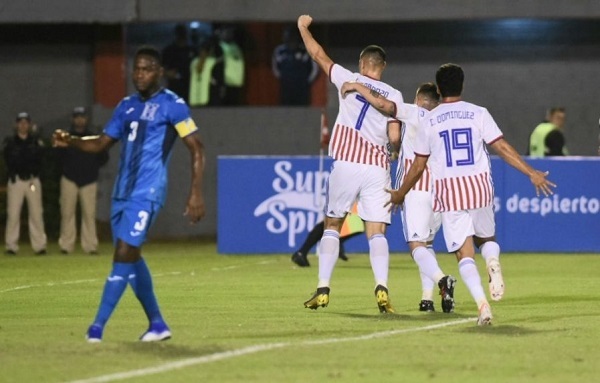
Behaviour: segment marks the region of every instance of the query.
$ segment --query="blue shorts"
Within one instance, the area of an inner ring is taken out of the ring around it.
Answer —
[[[113,199],[111,211],[111,225],[113,237],[113,241],[116,246],[118,239],[134,247],[139,247],[146,241],[148,230],[154,222],[157,216],[161,206],[155,202],[149,201],[139,201],[117,200]]]

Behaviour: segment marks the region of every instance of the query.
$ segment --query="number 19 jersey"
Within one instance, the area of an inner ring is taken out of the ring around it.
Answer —
[[[329,77],[338,90],[339,109],[329,146],[329,155],[337,160],[378,166],[387,169],[389,168],[389,158],[386,146],[388,142],[387,129],[387,122],[393,119],[381,113],[371,106],[366,99],[357,93],[350,93],[345,98],[341,98],[340,90],[344,82],[355,81],[360,83],[398,105],[403,102],[402,93],[385,83],[350,71],[337,64],[333,64],[330,69]]]
[[[502,138],[502,133],[487,109],[464,101],[449,103],[443,103],[424,116],[421,120],[422,127],[419,131],[414,150],[416,156],[430,156],[429,163],[433,178],[434,206],[434,211],[454,211],[478,209],[492,204],[494,195],[490,160],[485,144],[490,144]]]

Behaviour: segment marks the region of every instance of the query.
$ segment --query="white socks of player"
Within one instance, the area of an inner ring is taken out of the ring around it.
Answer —
[[[374,274],[375,284],[387,287],[389,264],[389,248],[387,240],[384,234],[375,234],[369,238],[369,250],[371,266]]]
[[[438,264],[436,257],[424,246],[420,246],[413,249],[412,256],[416,264],[418,265],[420,272],[432,280],[436,284],[444,275]]]
[[[433,293],[434,289],[437,285],[436,281],[428,277],[425,273],[420,272],[420,276],[422,285],[422,300],[426,300],[433,301]],[[427,249],[432,256],[436,258],[436,254],[434,250],[431,246],[427,246]]]
[[[485,261],[486,261],[486,265],[489,265],[490,261],[494,259],[499,262],[500,248],[497,242],[489,241],[483,244],[480,249],[481,254]]]
[[[501,300],[504,294],[505,287],[500,264],[499,261],[500,248],[498,244],[492,241],[484,243],[481,247],[481,253],[486,262],[487,269],[489,277],[489,288],[491,299],[496,301]]]
[[[318,287],[329,287],[330,280],[339,254],[339,233],[334,230],[325,230],[318,249],[319,265],[319,278]]]
[[[476,303],[478,308],[484,303],[488,303],[481,283],[481,279],[476,266],[474,259],[470,258],[464,258],[459,261],[458,265],[460,274],[463,281]]]

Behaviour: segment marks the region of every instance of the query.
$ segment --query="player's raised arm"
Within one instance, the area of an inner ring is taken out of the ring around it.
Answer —
[[[540,191],[546,196],[553,194],[552,188],[557,185],[546,179],[548,172],[542,172],[535,169],[525,162],[522,158],[508,142],[501,137],[490,145],[495,152],[506,162],[529,177],[536,190],[536,194],[540,196]]]
[[[107,150],[115,143],[114,139],[104,134],[92,136],[86,136],[82,137],[74,136],[63,130],[58,129],[53,133],[52,142],[54,147],[74,147],[84,152],[97,153]]]
[[[301,15],[298,19],[297,24],[304,44],[307,51],[311,57],[322,69],[325,73],[329,75],[329,71],[333,63],[333,62],[325,52],[321,45],[314,39],[308,28],[312,22],[312,17],[308,15]]]
[[[396,104],[382,96],[376,91],[368,88],[362,84],[357,82],[345,82],[340,90],[342,97],[344,98],[350,93],[357,92],[362,96],[374,107],[382,113],[395,118],[396,116]]]
[[[190,191],[184,215],[189,217],[191,223],[196,223],[204,217],[205,213],[205,203],[202,189],[203,187],[203,176],[205,163],[204,146],[202,142],[197,136],[196,134],[191,134],[183,138],[183,141],[190,153],[191,157],[191,177],[192,175]]]

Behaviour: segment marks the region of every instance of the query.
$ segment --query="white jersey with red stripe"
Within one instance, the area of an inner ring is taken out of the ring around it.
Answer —
[[[337,64],[333,64],[330,68],[329,79],[338,88],[339,109],[333,130],[329,146],[329,155],[336,160],[379,166],[388,169],[389,165],[389,158],[386,146],[388,142],[387,129],[387,122],[393,119],[381,113],[369,104],[364,97],[357,93],[350,93],[343,99],[339,91],[344,83],[348,81],[358,82],[375,91],[396,104],[404,103],[400,92],[386,83],[352,72]]]
[[[414,150],[416,156],[431,156],[428,161],[433,178],[434,210],[443,212],[478,209],[492,204],[494,191],[491,173],[491,163],[485,144],[491,144],[504,136],[487,109],[464,101],[449,103],[442,103],[421,119],[422,129],[419,130]]]
[[[399,188],[408,173],[415,158],[414,148],[418,133],[418,131],[421,127],[420,120],[428,111],[413,104],[398,104],[396,116],[402,123],[401,151],[397,169],[396,180],[396,188]],[[432,180],[428,165],[421,178],[411,190],[430,192]]]

